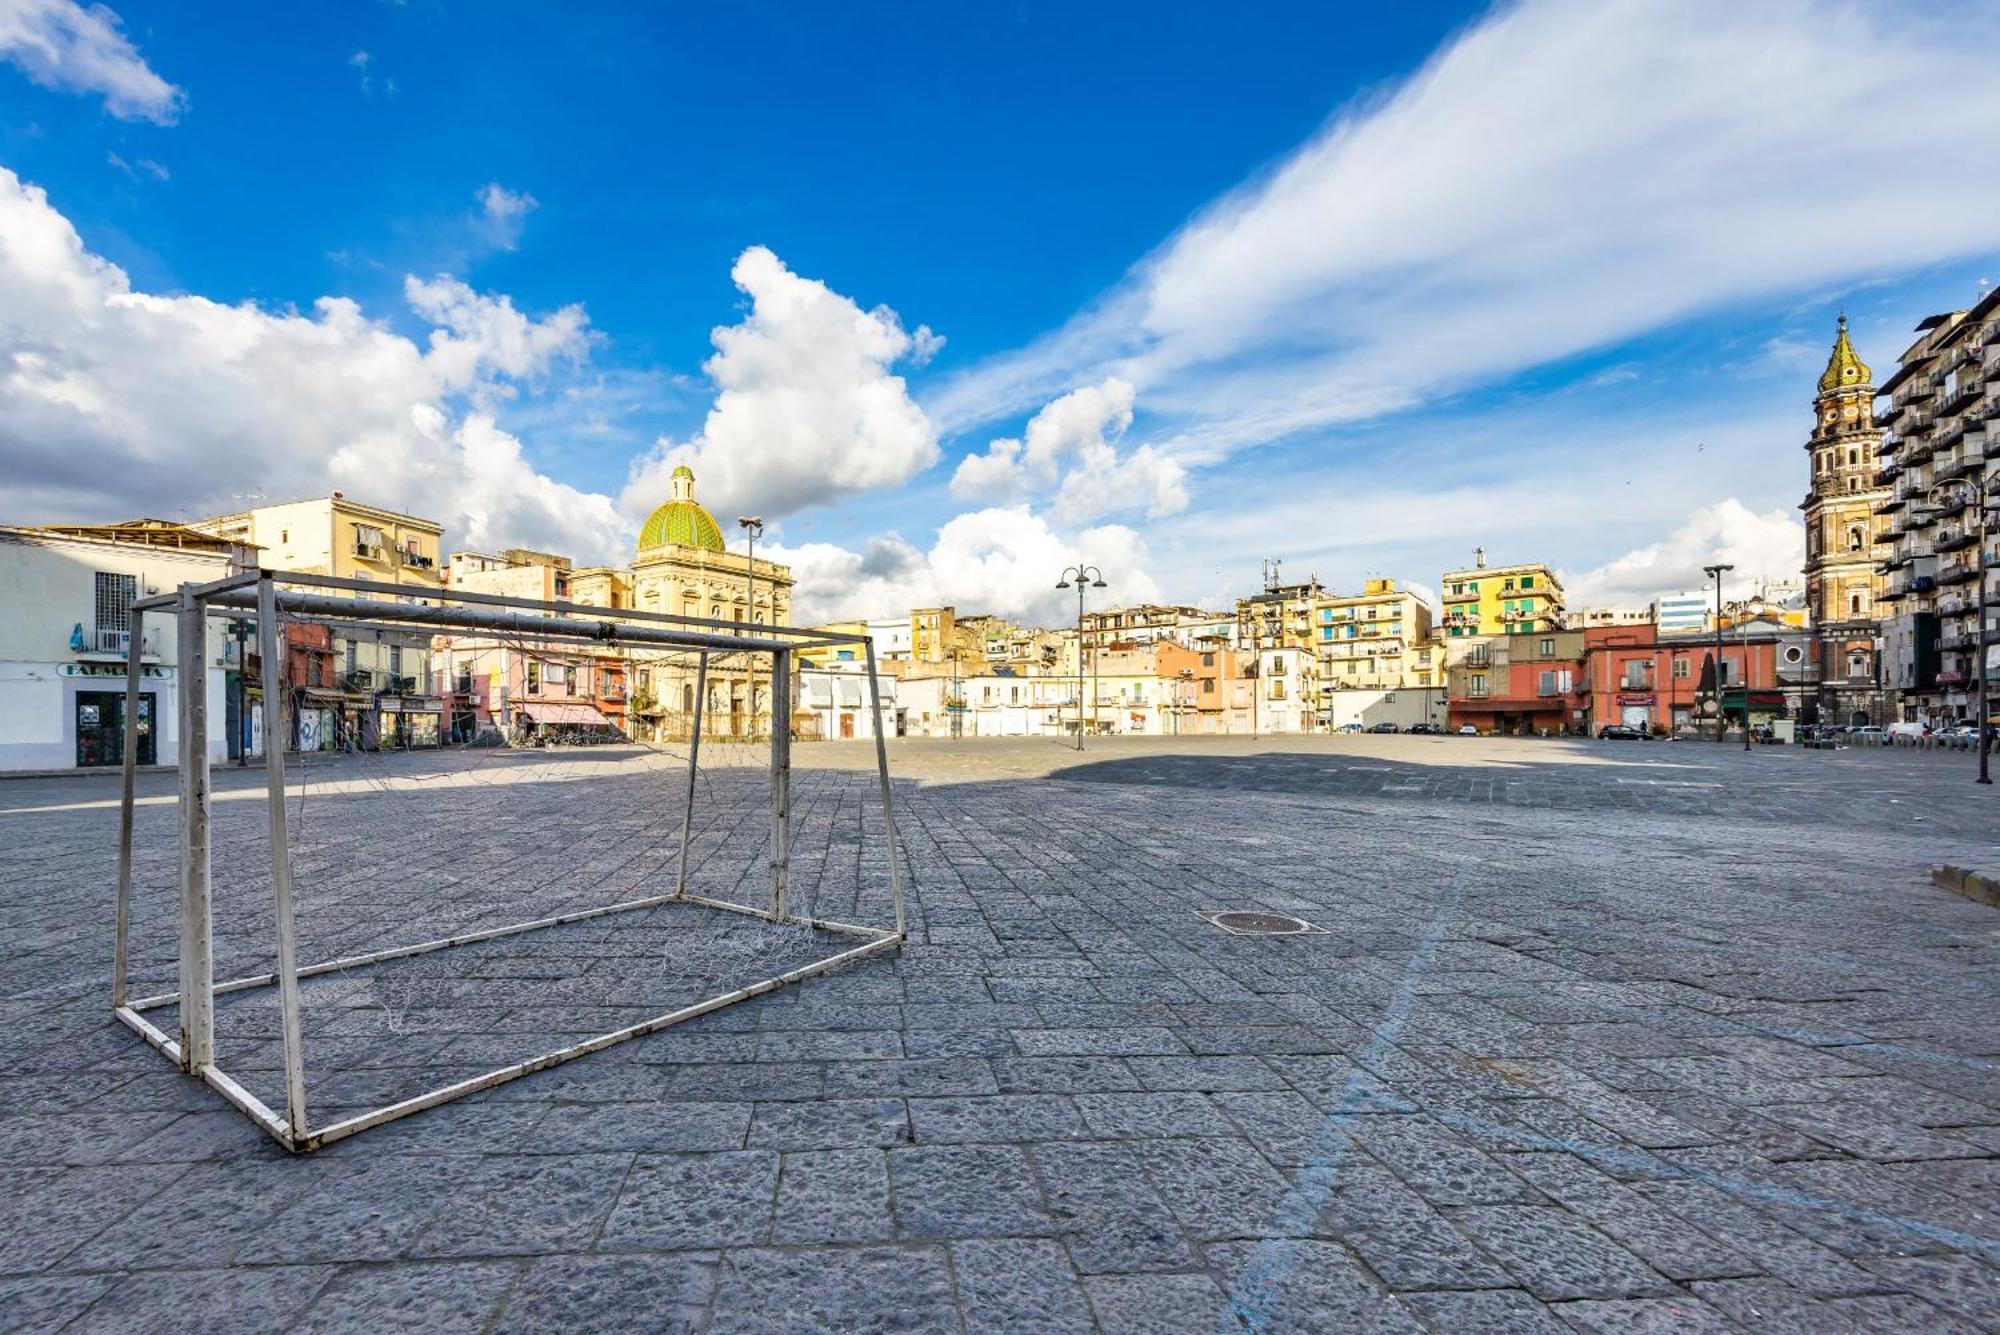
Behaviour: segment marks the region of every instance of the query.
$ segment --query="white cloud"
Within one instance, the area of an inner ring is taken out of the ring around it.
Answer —
[[[408,275],[403,288],[411,309],[437,327],[430,335],[427,359],[447,390],[460,391],[495,385],[498,377],[520,380],[538,376],[558,362],[581,362],[589,348],[588,318],[580,304],[571,304],[542,319],[532,319],[516,309],[507,295],[480,294],[458,279],[441,274],[429,282]]]
[[[142,175],[158,182],[164,182],[170,179],[170,172],[165,166],[154,160],[142,157],[135,162],[129,162],[115,151],[107,153],[106,162],[133,180],[139,180]]]
[[[1758,513],[1732,497],[1693,512],[1668,537],[1633,550],[1584,573],[1564,576],[1565,591],[1570,606],[1644,607],[1660,594],[1700,588],[1709,583],[1702,567],[1719,562],[1735,566],[1728,578],[1740,591],[1764,580],[1797,581],[1804,562],[1804,528],[1794,512],[1779,509]]]
[[[73,0],[0,0],[0,59],[17,65],[33,83],[55,90],[102,94],[107,111],[119,119],[171,124],[186,104],[184,92],[151,70],[121,30],[121,20],[115,12],[100,3],[87,8]]]
[[[1135,391],[1131,382],[1110,376],[1100,384],[1074,390],[1046,404],[1030,421],[1022,439],[998,438],[982,453],[965,456],[951,480],[951,494],[961,499],[1009,500],[1053,490],[1057,517],[1070,523],[1120,511],[1145,511],[1151,518],[1177,513],[1188,505],[1184,467],[1149,444],[1120,457],[1116,445],[1133,422]]]
[[[662,439],[648,456],[636,462],[624,494],[628,513],[642,513],[666,493],[666,473],[683,462],[698,473],[703,499],[721,510],[754,509],[773,518],[841,496],[898,485],[935,463],[938,451],[934,425],[909,397],[905,381],[889,369],[913,352],[913,340],[894,311],[880,306],[867,311],[822,283],[793,274],[771,251],[759,245],[745,250],[732,268],[732,280],[751,300],[743,321],[711,332],[716,352],[703,366],[718,392],[699,436],[684,442]]]
[[[1214,204],[1135,267],[1125,282],[1035,346],[970,370],[926,401],[948,433],[1025,408],[1064,386],[1113,374],[1132,381],[1177,458],[1190,463],[1313,428],[1390,413],[1519,370],[1627,339],[1695,314],[1991,249],[2000,175],[1964,172],[1963,144],[2000,141],[2000,28],[1989,5],[1852,5],[1833,0],[1698,0],[1670,6],[1636,0],[1524,0],[1471,27],[1398,88],[1343,113],[1273,170]],[[1885,178],[1854,174],[1860,162],[1895,162],[1895,179],[1954,181],[1919,211]],[[1939,88],[1951,88],[1951,135],[1912,136],[1909,128],[1935,117]]]
[[[1046,624],[1063,624],[1074,615],[1074,595],[1054,588],[1062,568],[1080,560],[1103,568],[1109,586],[1101,596],[1116,603],[1157,599],[1144,541],[1130,528],[1111,524],[1062,534],[1025,506],[990,508],[957,515],[941,526],[927,552],[893,534],[873,540],[860,552],[825,543],[772,547],[772,558],[790,563],[796,582],[794,612],[800,623],[895,614],[914,606],[952,604],[963,613],[989,612]]]
[[[0,167],[0,469],[10,521],[200,515],[233,508],[247,492],[276,499],[333,489],[444,520],[452,541],[509,541],[571,552],[585,559],[622,558],[631,534],[608,497],[592,496],[541,477],[477,404],[587,351],[587,317],[574,305],[537,320],[517,310],[506,297],[476,292],[453,279],[410,280],[405,294],[416,313],[439,326],[423,346],[370,319],[351,299],[321,298],[309,314],[135,291],[124,271],[93,254],[41,191]]]
[[[477,194],[484,228],[489,239],[496,248],[510,251],[517,248],[527,215],[540,205],[532,194],[512,191],[497,183],[488,183]]]

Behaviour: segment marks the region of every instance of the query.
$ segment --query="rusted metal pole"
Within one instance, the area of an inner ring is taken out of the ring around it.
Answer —
[[[704,712],[707,695],[708,652],[704,651],[699,654],[691,727],[683,826],[681,834],[675,892],[677,896],[685,895],[687,887],[688,857],[690,851],[692,820],[696,792],[698,764]]]
[[[183,1069],[193,1073],[213,1064],[213,993],[209,762],[207,746],[206,612],[192,584],[183,584],[178,612],[177,674],[179,679],[181,860],[180,1046]]]
[[[873,642],[872,637],[865,642],[865,651],[883,816],[896,935],[899,939],[906,934],[904,897],[899,868],[899,847],[894,817],[891,786],[886,759],[886,742],[884,734],[878,675]]]
[[[308,1128],[296,952],[295,922],[284,770],[284,687],[282,669],[283,640],[279,632],[274,585],[268,575],[259,580],[257,629],[265,713],[264,742],[272,882],[276,920],[277,968],[282,1016],[282,1044],[286,1082],[287,1118],[293,1137],[303,1140]]]
[[[142,674],[144,614],[138,609],[129,613],[124,714],[118,874],[115,903],[114,958],[112,997],[114,1008],[125,1003],[129,950],[129,929],[132,876],[136,776],[140,738],[138,707]]]
[[[790,776],[789,682],[791,655],[788,650],[772,654],[773,670],[771,688],[772,729],[770,751],[771,800],[773,827],[770,855],[771,909],[774,919],[783,922],[789,915]]]

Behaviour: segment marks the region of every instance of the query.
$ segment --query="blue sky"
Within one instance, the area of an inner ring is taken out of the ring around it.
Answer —
[[[1965,163],[1965,146],[2000,141],[1993,6],[1659,5],[1543,0],[1488,7],[1047,5],[583,7],[427,3],[269,7],[0,0],[0,368],[0,462],[24,481],[0,519],[186,514],[333,485],[445,518],[460,545],[536,544],[615,560],[672,462],[693,461],[716,511],[762,510],[811,610],[879,611],[936,598],[1031,615],[1051,611],[1043,567],[1079,550],[1116,569],[1123,594],[1217,601],[1247,586],[1265,554],[1344,586],[1378,572],[1426,584],[1481,544],[1500,558],[1552,560],[1602,599],[1674,587],[1714,552],[1775,575],[1795,568],[1811,387],[1840,308],[1883,373],[1922,314],[1967,303],[2000,268],[2000,174]],[[1965,82],[1951,135],[1934,134],[1936,88]],[[1911,208],[1913,181],[1959,180]]]

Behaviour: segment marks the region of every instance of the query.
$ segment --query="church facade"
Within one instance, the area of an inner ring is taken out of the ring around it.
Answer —
[[[1880,723],[1886,718],[1881,671],[1881,630],[1885,585],[1882,567],[1890,552],[1882,514],[1892,494],[1880,481],[1882,431],[1874,422],[1872,373],[1851,346],[1844,314],[1814,401],[1814,425],[1805,446],[1809,459],[1809,490],[1802,504],[1806,532],[1805,585],[1817,679],[1807,720],[1834,725]]]
[[[790,625],[793,579],[789,566],[727,550],[720,526],[695,497],[695,475],[684,464],[672,472],[669,497],[646,520],[630,568],[596,567],[575,571],[569,582],[577,602],[752,627]],[[628,713],[633,736],[646,741],[678,741],[692,734],[699,663],[694,651],[629,650],[632,695]],[[711,654],[703,716],[703,736],[747,738],[770,735],[769,657]]]

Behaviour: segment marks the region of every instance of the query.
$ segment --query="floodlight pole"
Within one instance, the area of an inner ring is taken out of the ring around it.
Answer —
[[[1715,741],[1719,744],[1725,740],[1726,722],[1723,706],[1723,685],[1724,669],[1722,655],[1723,642],[1722,633],[1723,586],[1722,577],[1724,573],[1733,570],[1733,564],[1720,563],[1703,566],[1704,573],[1716,583],[1716,613],[1714,641],[1716,732]],[[1745,699],[1746,731],[1748,726],[1748,693],[1746,672]]]
[[[1078,752],[1083,749],[1084,720],[1083,709],[1084,678],[1083,672],[1084,636],[1083,624],[1086,587],[1107,588],[1100,569],[1080,563],[1063,570],[1056,588],[1067,589],[1074,580],[1078,599],[1077,630],[1079,659],[1078,664],[1078,719],[1076,745]],[[1091,715],[1094,723],[1096,711],[1096,658],[1093,654],[1091,682]]]

